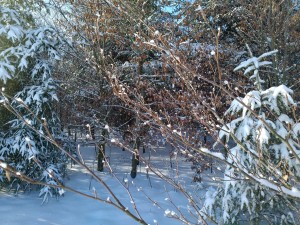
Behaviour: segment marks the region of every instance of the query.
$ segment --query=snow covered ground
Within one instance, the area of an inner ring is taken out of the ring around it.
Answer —
[[[117,209],[111,206],[67,191],[62,198],[57,199],[51,197],[47,203],[41,205],[42,199],[38,197],[38,192],[33,191],[29,193],[19,194],[15,196],[2,190],[0,193],[0,224],[15,225],[107,225],[112,224],[116,225],[133,224],[139,224]],[[131,153],[122,151],[120,148],[109,146],[106,151],[106,155],[109,156],[111,166],[115,174],[128,189],[132,195],[140,213],[145,220],[150,224],[173,224],[171,225],[183,224],[180,221],[168,218],[164,213],[169,211],[178,213],[176,206],[187,216],[189,203],[182,193],[164,181],[152,174],[147,178],[145,164],[140,163],[138,170],[138,174],[135,179],[131,179],[130,175],[131,159]],[[155,151],[147,149],[143,157],[150,160],[153,165],[166,175],[168,175],[184,186],[200,203],[210,182],[213,182],[212,174],[208,173],[204,178],[204,185],[197,185],[192,181],[194,172],[190,170],[191,164],[184,159],[184,157],[178,156],[177,161],[174,157],[170,162],[169,150],[164,148],[157,148]],[[66,185],[85,193],[101,196],[106,199],[110,195],[93,178],[77,165],[73,165],[68,172],[69,179],[66,180]],[[132,205],[126,189],[114,178],[106,167],[104,172],[101,173],[97,172],[115,192],[125,206],[132,211]],[[90,145],[81,147],[81,152],[85,162],[90,168],[96,170],[95,151],[95,147]]]

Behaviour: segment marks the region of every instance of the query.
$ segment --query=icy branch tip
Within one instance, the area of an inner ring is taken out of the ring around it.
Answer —
[[[165,209],[165,216],[169,217],[173,217],[177,215],[176,214],[174,211],[170,211],[168,208],[166,211]]]

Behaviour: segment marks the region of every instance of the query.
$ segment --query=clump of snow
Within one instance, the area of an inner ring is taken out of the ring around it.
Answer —
[[[3,169],[7,168],[7,163],[4,162],[0,162],[0,167],[5,168]]]
[[[275,111],[278,115],[280,114],[280,110],[278,104],[278,100],[283,104],[284,104],[285,107],[296,106],[296,104],[291,96],[293,93],[293,91],[289,88],[284,85],[281,85],[277,87],[272,87],[262,92],[263,103],[269,106],[271,110]]]
[[[197,11],[202,11],[203,9],[201,5],[200,5],[194,10]]]

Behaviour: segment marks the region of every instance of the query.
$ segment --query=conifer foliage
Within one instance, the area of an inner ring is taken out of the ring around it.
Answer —
[[[0,79],[4,85],[3,85],[0,98],[1,104],[3,106],[14,115],[14,119],[8,122],[9,129],[3,132],[0,138],[0,159],[16,169],[34,180],[41,181],[53,185],[55,185],[62,181],[62,176],[65,166],[66,158],[64,154],[52,144],[47,141],[45,136],[56,139],[61,138],[61,136],[58,118],[52,108],[54,101],[58,101],[55,91],[56,88],[55,83],[51,76],[51,69],[52,65],[55,61],[60,59],[60,48],[62,44],[57,34],[51,27],[37,26],[27,21],[28,16],[25,11],[21,12],[4,7],[0,7],[0,39],[7,40],[12,44],[1,50],[0,55]],[[3,185],[9,183],[14,188],[20,189],[20,181],[1,170],[0,181]],[[22,88],[13,96],[6,94],[5,89],[8,80],[16,80]],[[41,190],[40,195],[44,195],[44,201],[50,193],[50,195],[58,191],[45,186]]]
[[[243,97],[236,98],[226,112],[226,115],[230,115],[233,119],[228,124],[224,125],[219,133],[219,138],[225,140],[225,145],[228,149],[227,160],[228,164],[225,171],[224,180],[223,184],[216,190],[211,190],[207,192],[207,196],[205,204],[205,212],[220,222],[227,224],[244,224],[249,222],[249,218],[251,224],[263,224],[263,222],[269,222],[272,224],[298,224],[293,212],[297,207],[297,203],[289,196],[285,195],[283,190],[296,190],[295,185],[299,180],[300,172],[299,155],[300,151],[299,140],[299,132],[300,124],[295,116],[295,112],[297,105],[292,97],[293,91],[284,85],[269,88],[264,90],[264,82],[260,77],[259,73],[260,67],[270,66],[271,62],[262,59],[274,55],[278,51],[272,51],[257,57],[253,57],[241,63],[235,70],[239,70],[245,68],[244,74],[253,73],[250,78],[257,88],[249,92]],[[271,185],[281,186],[282,190],[275,191],[270,189]],[[230,139],[233,139],[235,144],[227,146]]]

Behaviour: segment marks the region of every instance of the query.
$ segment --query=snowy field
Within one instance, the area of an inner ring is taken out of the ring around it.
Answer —
[[[15,195],[2,191],[0,194],[0,212],[1,224],[14,225],[101,225],[115,224],[113,225],[138,224],[134,220],[112,206],[67,191],[61,198],[50,198],[47,203],[42,204],[42,199],[38,197],[38,192],[32,191],[29,193]],[[150,173],[148,177],[145,168],[145,164],[141,163],[138,168],[138,176],[134,179],[130,178],[131,162],[131,154],[118,148],[109,146],[106,150],[106,154],[110,160],[110,164],[114,172],[126,189],[114,178],[107,168],[100,175],[115,192],[125,206],[132,211],[132,206],[131,201],[127,193],[128,189],[132,195],[140,213],[147,223],[152,224],[170,224],[175,225],[184,223],[177,220],[168,218],[166,212],[173,212],[178,213],[177,207],[183,213],[191,217],[188,212],[189,203],[182,193],[153,174]],[[191,171],[191,163],[186,161],[182,156],[170,159],[169,150],[165,148],[157,148],[154,150],[147,149],[143,157],[148,160],[164,174],[173,178],[182,185],[201,203],[208,185],[215,185],[213,175],[207,171],[203,178],[205,182],[199,185],[193,182],[193,171]],[[66,179],[66,185],[85,193],[100,196],[106,199],[109,195],[93,178],[77,165],[69,165],[68,179]],[[94,170],[96,170],[95,151],[95,147],[90,145],[80,147],[82,156],[86,164]]]

